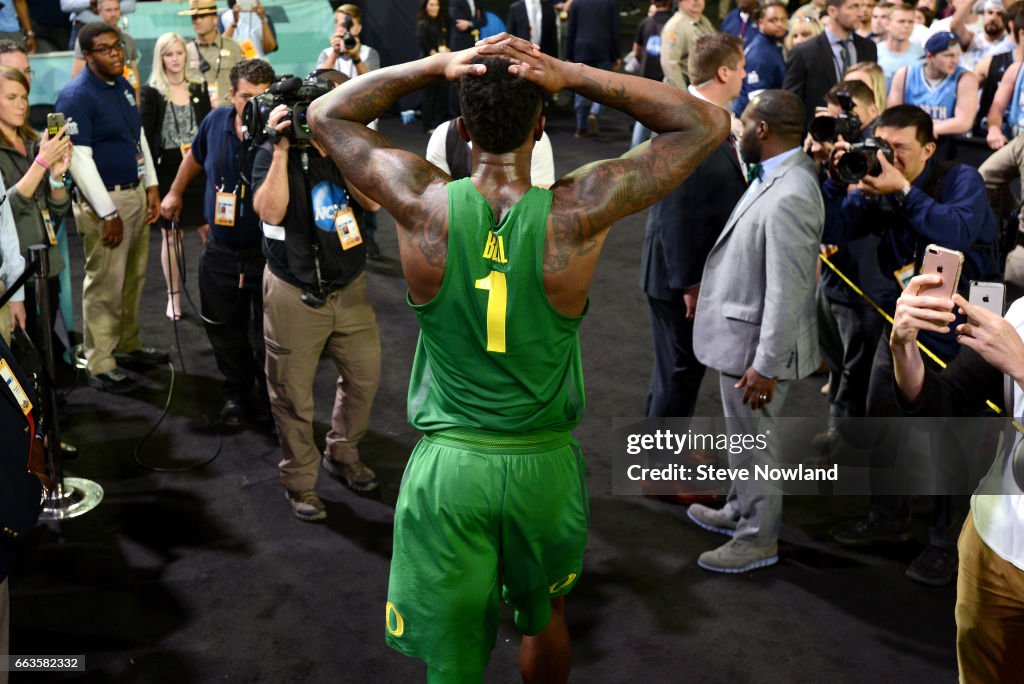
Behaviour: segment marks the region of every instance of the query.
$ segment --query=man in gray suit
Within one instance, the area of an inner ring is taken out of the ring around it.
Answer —
[[[779,417],[791,381],[809,375],[820,365],[814,297],[817,254],[824,223],[824,207],[813,163],[801,150],[806,118],[803,105],[797,96],[782,90],[766,90],[751,100],[741,118],[744,130],[740,146],[741,157],[751,166],[752,182],[733,212],[708,257],[703,274],[694,327],[694,353],[703,364],[720,372],[720,390],[726,419],[759,419],[758,432],[765,433],[765,421]],[[715,572],[740,573],[777,563],[777,539],[781,522],[782,496],[764,493],[764,485],[751,481],[734,481],[725,505],[720,511],[695,503],[688,510],[689,517],[701,527],[732,537],[728,544],[700,555],[698,565]],[[769,437],[767,447],[755,462],[770,465],[777,461],[777,443]],[[749,453],[729,453],[729,467],[751,467]]]

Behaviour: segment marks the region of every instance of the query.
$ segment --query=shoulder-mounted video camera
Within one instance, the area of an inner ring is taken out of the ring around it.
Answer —
[[[338,84],[345,80],[345,76],[335,70],[322,69],[312,72],[305,80],[291,74],[282,76],[263,93],[252,98],[246,105],[242,114],[243,133],[246,140],[257,146],[268,140],[280,135],[286,136],[292,143],[305,144],[313,137],[307,119],[307,111],[310,104],[316,99],[329,92]],[[289,120],[293,123],[279,134],[268,127],[267,123],[272,110],[282,104],[288,106],[288,113],[282,121]]]

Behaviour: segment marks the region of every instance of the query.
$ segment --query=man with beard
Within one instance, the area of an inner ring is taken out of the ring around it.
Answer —
[[[736,99],[733,110],[737,116],[741,116],[750,98],[764,90],[781,88],[785,77],[785,62],[781,42],[788,30],[788,14],[785,4],[778,2],[772,2],[765,7],[758,22],[758,32],[752,40],[748,41],[745,50],[747,74],[743,84],[740,96]]]
[[[1007,31],[1005,7],[1003,0],[980,0],[973,4],[973,12],[982,18],[983,31],[975,32],[967,25],[966,18],[972,8],[971,0],[959,0],[960,3],[953,16],[950,29],[959,39],[964,52],[961,62],[963,68],[971,70],[985,57],[1013,51],[1014,45],[1013,40]]]
[[[860,62],[877,60],[877,47],[875,43],[854,33],[859,24],[864,0],[826,0],[826,11],[829,19],[827,27],[820,35],[797,46],[791,51],[787,65],[783,88],[797,95],[803,102],[808,122],[813,117],[816,107],[823,106],[825,93],[843,79],[849,67]]]
[[[774,420],[782,414],[791,382],[814,372],[819,358],[814,296],[817,255],[826,216],[814,164],[802,150],[806,116],[799,98],[783,90],[766,90],[753,98],[740,119],[744,128],[739,150],[752,179],[710,252],[703,271],[693,330],[693,350],[700,363],[719,372],[719,390],[730,439],[757,418],[759,430],[773,432]],[[750,482],[735,480],[724,507],[718,510],[692,503],[687,516],[703,529],[730,537],[728,543],[699,555],[698,565],[707,571],[736,574],[772,565],[778,561],[778,536],[781,525],[782,497]],[[728,455],[730,468],[746,462],[772,465],[779,457],[777,443],[771,442],[757,454],[742,450]]]

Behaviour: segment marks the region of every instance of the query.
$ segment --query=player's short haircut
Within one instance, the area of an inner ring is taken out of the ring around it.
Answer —
[[[481,149],[494,154],[502,154],[512,151],[524,143],[532,132],[541,113],[542,91],[537,85],[509,73],[508,69],[511,63],[507,58],[498,56],[475,57],[472,63],[485,65],[487,70],[483,75],[463,76],[458,83],[461,116],[474,144]]]

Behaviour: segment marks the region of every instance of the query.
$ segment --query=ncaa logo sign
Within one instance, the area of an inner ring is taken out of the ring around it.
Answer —
[[[344,200],[339,205],[339,199],[346,197],[341,188],[327,181],[323,181],[314,186],[311,194],[314,223],[321,230],[331,233],[335,231],[334,219],[338,209],[344,206]]]

